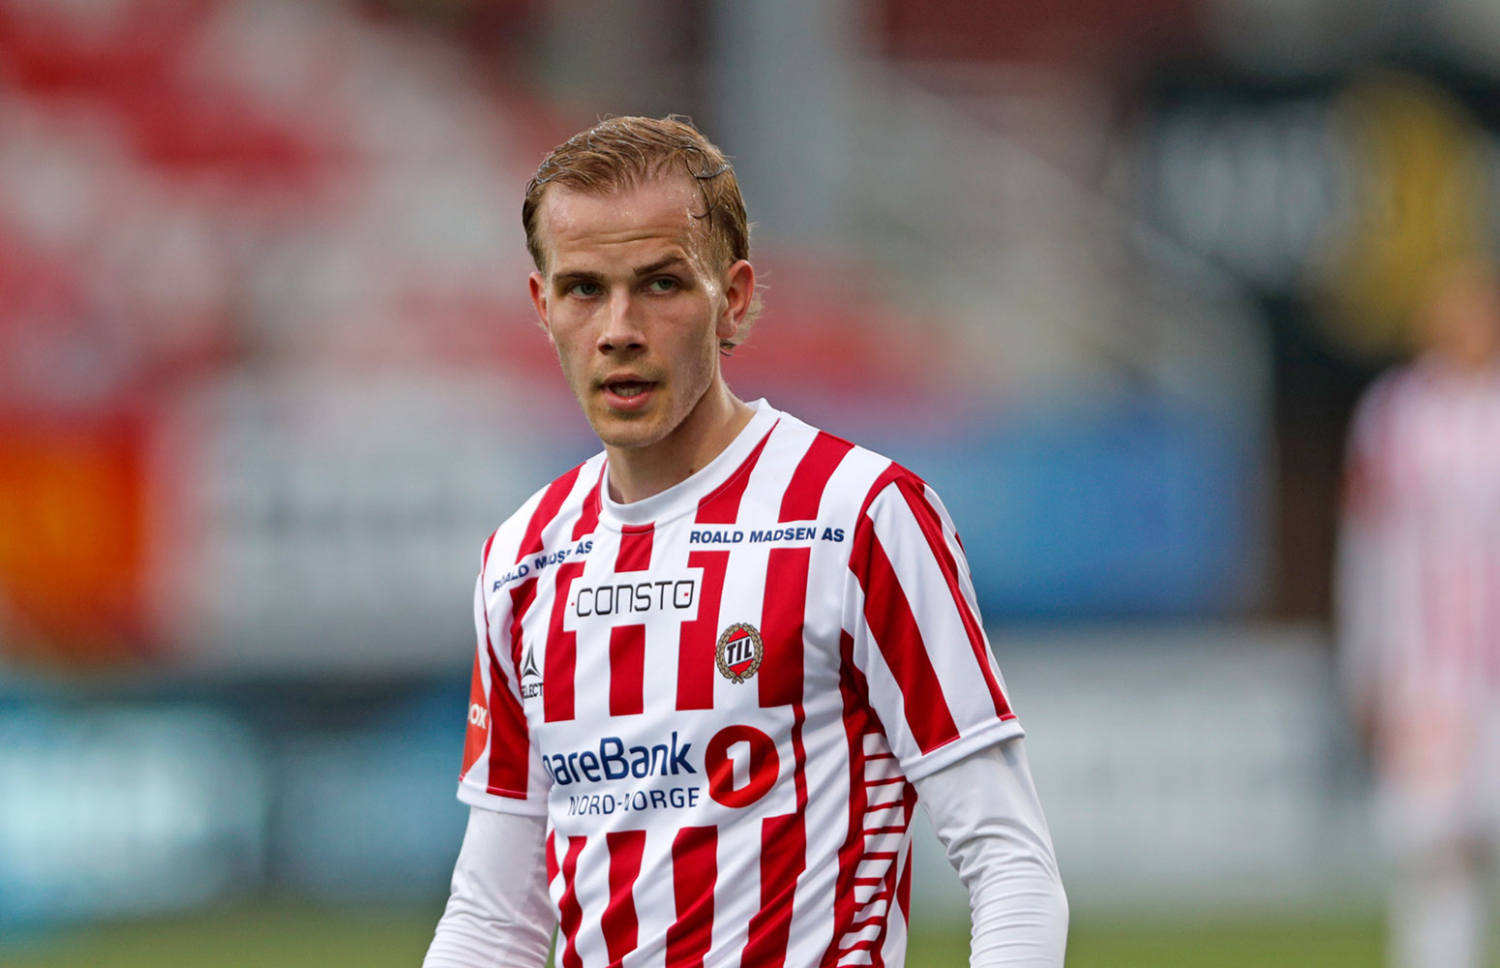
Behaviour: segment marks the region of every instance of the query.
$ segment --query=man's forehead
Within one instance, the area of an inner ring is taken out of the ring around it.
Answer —
[[[612,190],[591,191],[560,184],[550,186],[540,205],[538,226],[548,248],[556,250],[609,245],[657,239],[674,241],[695,253],[708,238],[708,220],[701,218],[702,200],[695,183],[682,176],[662,176],[638,184]]]

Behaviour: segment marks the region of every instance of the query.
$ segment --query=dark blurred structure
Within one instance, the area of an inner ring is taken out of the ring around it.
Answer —
[[[736,158],[753,217],[769,312],[728,368],[734,386],[892,454],[933,481],[961,527],[984,613],[1036,642],[1037,681],[1065,684],[1089,662],[1060,656],[1055,630],[1089,624],[1088,649],[1165,708],[1152,760],[1124,768],[1079,730],[1051,754],[1084,843],[1116,842],[1097,805],[1123,796],[1137,813],[1193,812],[1190,871],[1158,871],[1165,885],[1226,883],[1249,853],[1212,854],[1240,781],[1189,782],[1248,717],[1269,710],[1327,741],[1290,730],[1256,750],[1279,858],[1306,855],[1339,809],[1319,784],[1338,752],[1317,670],[1328,604],[1340,443],[1354,398],[1380,366],[1404,352],[1403,326],[1423,267],[1493,240],[1500,22],[1487,0],[1164,0],[1017,5],[903,0],[745,3],[728,0],[0,0],[0,737],[0,925],[186,907],[272,886],[324,897],[440,892],[463,819],[452,798],[470,653],[469,588],[483,537],[530,489],[595,450],[525,302],[520,190],[543,151],[601,114],[689,112]],[[117,765],[121,811],[95,810],[92,788],[43,782],[44,768],[89,755]],[[1081,687],[1049,708],[1099,712],[1108,692]],[[88,857],[116,856],[115,880],[90,880]],[[1251,681],[1224,705],[1214,668]],[[1190,751],[1182,723],[1216,715]]]

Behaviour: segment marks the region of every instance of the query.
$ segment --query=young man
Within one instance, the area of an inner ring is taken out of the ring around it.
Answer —
[[[746,216],[734,174],[721,152],[684,121],[615,118],[581,133],[549,155],[528,187],[522,218],[535,264],[530,295],[567,380],[605,449],[538,492],[485,543],[475,603],[478,648],[459,796],[472,810],[449,901],[424,964],[429,968],[543,965],[555,924],[561,967],[902,965],[910,889],[909,821],[920,798],[971,895],[974,965],[1062,966],[1068,914],[1047,830],[1029,774],[1019,728],[984,636],[962,547],[938,497],[913,473],[760,402],[744,404],[727,388],[719,356],[742,338],[757,309]]]
[[[1397,868],[1389,909],[1390,961],[1395,968],[1479,968],[1486,963],[1488,884],[1500,835],[1500,284],[1491,268],[1475,261],[1437,273],[1419,319],[1423,355],[1377,381],[1359,405],[1350,437],[1339,569],[1341,655],[1350,695],[1379,770],[1379,811]]]

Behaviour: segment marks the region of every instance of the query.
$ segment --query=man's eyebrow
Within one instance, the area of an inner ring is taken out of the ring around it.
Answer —
[[[643,277],[663,270],[681,263],[685,264],[687,260],[681,254],[672,254],[645,266],[634,269],[635,277]]]
[[[581,282],[603,282],[603,276],[596,272],[581,269],[561,270],[553,276],[552,285],[559,287],[565,287],[577,284]]]

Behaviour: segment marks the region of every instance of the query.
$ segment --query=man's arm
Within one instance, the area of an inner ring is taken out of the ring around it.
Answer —
[[[555,920],[545,878],[545,817],[503,813],[471,806],[468,826],[452,880],[452,892],[424,961],[423,968],[541,968],[546,962]]]
[[[978,751],[914,783],[936,833],[969,893],[972,919],[970,968],[1021,966],[1028,968],[1059,968],[1063,967],[1069,912],[1049,834],[1019,736]]]

